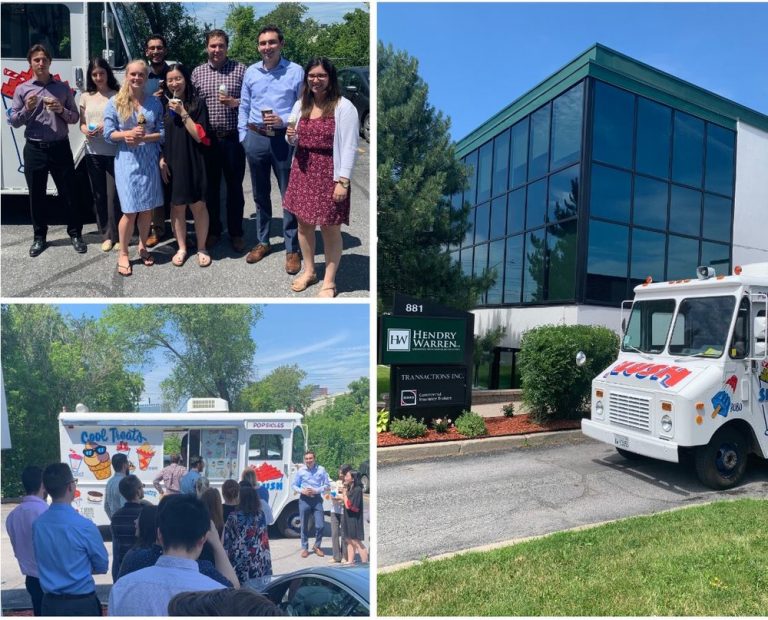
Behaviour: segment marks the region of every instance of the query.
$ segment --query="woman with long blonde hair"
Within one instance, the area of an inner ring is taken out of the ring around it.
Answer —
[[[163,106],[157,97],[145,94],[144,89],[149,69],[143,60],[133,60],[126,66],[126,78],[117,95],[111,98],[104,112],[104,138],[118,146],[115,162],[115,181],[123,214],[118,226],[120,248],[117,268],[120,276],[131,276],[132,270],[128,249],[134,226],[138,224],[139,236],[139,257],[146,267],[154,265],[154,260],[146,245],[151,222],[151,209],[163,205],[163,190],[159,167],[160,145],[164,137],[163,118]]]

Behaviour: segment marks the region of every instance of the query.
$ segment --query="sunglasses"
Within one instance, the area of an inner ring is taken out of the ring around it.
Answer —
[[[99,454],[105,454],[107,449],[106,446],[98,446],[94,449],[84,449],[83,452],[84,456],[89,457],[93,456],[94,453]]]

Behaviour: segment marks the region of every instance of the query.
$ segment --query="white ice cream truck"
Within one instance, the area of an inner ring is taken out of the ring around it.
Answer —
[[[159,496],[153,485],[154,479],[169,461],[170,456],[164,453],[164,440],[169,434],[181,438],[181,456],[185,463],[198,456],[204,458],[205,468],[203,474],[216,489],[227,479],[240,480],[241,472],[247,467],[254,468],[258,481],[269,490],[269,502],[278,528],[284,536],[298,536],[300,525],[297,494],[291,489],[297,472],[303,461],[307,438],[301,415],[296,413],[241,413],[229,412],[227,401],[215,398],[196,398],[188,400],[186,413],[101,413],[86,411],[64,412],[59,415],[61,459],[70,465],[79,483],[73,507],[102,527],[110,524],[104,509],[104,495],[106,484],[112,475],[111,458],[117,453],[125,453],[131,465],[131,473],[138,476],[144,484],[145,499],[157,504]],[[325,509],[330,510],[330,500],[326,499]]]
[[[19,85],[33,78],[26,56],[29,48],[38,43],[45,45],[52,55],[51,74],[70,85],[77,101],[86,87],[86,72],[90,57],[100,56],[106,59],[114,70],[118,81],[122,82],[126,64],[131,58],[143,58],[143,42],[139,38],[130,10],[131,3],[103,2],[4,2],[0,4],[2,36],[0,40],[1,89],[3,110],[6,115],[10,112],[14,92]],[[2,162],[0,177],[1,192],[24,194],[28,192],[23,165],[24,127],[12,128],[8,122],[1,122],[0,127],[2,142]],[[80,163],[84,155],[85,139],[77,123],[69,126],[69,137],[76,165]],[[53,181],[49,178],[48,192],[55,192]]]
[[[623,335],[618,359],[592,382],[591,419],[582,421],[582,430],[586,435],[615,446],[619,453],[630,459],[640,455],[672,462],[692,460],[699,478],[707,486],[718,489],[730,488],[738,484],[744,475],[748,454],[768,458],[768,359],[766,351],[766,314],[768,310],[768,263],[737,266],[732,275],[716,275],[711,267],[699,267],[693,279],[654,283],[649,281],[636,287],[628,319],[622,319]]]

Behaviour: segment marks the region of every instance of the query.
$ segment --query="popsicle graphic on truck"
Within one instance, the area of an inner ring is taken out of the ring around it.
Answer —
[[[714,408],[710,416],[714,419],[718,414],[726,418],[731,408],[731,397],[735,393],[738,382],[738,378],[734,374],[724,381],[719,392],[711,399],[711,403]],[[697,418],[697,423],[701,423]]]

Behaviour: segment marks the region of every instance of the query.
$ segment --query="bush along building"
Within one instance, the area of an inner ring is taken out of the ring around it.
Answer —
[[[477,304],[475,330],[481,334],[501,324],[507,328],[505,336],[490,362],[488,388],[514,387],[514,353],[525,330],[547,323],[600,324],[619,330],[621,301],[632,298],[634,287],[650,277],[655,281],[692,278],[698,265],[713,266],[718,274],[729,274],[734,265],[768,261],[768,243],[762,224],[768,209],[768,117],[598,44],[507,106],[458,143],[457,151],[468,169],[469,183],[465,191],[452,197],[454,205],[469,202],[471,226],[461,245],[450,251],[465,273],[481,274],[486,267],[496,271],[496,282]]]

